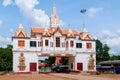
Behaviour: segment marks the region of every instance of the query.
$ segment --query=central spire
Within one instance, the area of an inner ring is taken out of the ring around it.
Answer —
[[[53,10],[53,14],[54,16],[57,15],[56,10],[56,6],[54,4]]]
[[[57,16],[56,6],[54,5],[52,14],[50,20],[50,27],[54,29],[60,26],[59,19],[58,14]]]

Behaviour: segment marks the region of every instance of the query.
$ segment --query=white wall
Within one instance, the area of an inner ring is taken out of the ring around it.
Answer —
[[[75,68],[77,71],[77,63],[83,63],[83,71],[89,71],[88,68],[88,64],[89,58],[91,53],[77,53],[76,57],[75,58]],[[94,60],[95,60],[94,63],[95,67],[94,70],[91,71],[96,71],[96,54],[93,54]]]
[[[42,41],[41,40],[32,38],[30,39],[21,39],[15,38],[17,39],[13,39],[13,52],[14,50],[21,51],[41,51],[41,47],[38,47],[38,42],[38,41]],[[19,47],[18,44],[18,40],[24,40],[25,42],[25,46],[23,47]],[[35,47],[30,47],[30,41],[36,41],[37,45],[36,43],[37,46]]]
[[[38,65],[38,57],[36,53],[28,52],[23,52],[24,54],[25,60],[25,64],[26,68],[25,71],[22,72],[30,72],[30,63],[34,62],[37,63],[37,67]],[[19,57],[21,52],[14,52],[13,55],[13,71],[16,72],[21,72],[23,71],[19,71],[18,64],[19,66]],[[39,71],[38,66],[37,69],[36,67],[37,71]]]

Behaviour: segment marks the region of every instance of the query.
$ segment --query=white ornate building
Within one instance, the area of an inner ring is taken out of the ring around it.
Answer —
[[[21,23],[12,37],[13,47],[13,71],[16,72],[37,72],[39,71],[38,66],[38,57],[41,56],[54,56],[56,57],[65,56],[69,58],[69,69],[72,70],[91,71],[96,71],[96,44],[95,40],[92,40],[90,36],[90,33],[86,30],[85,26],[82,31],[83,32],[80,32],[74,29],[62,29],[60,26],[60,21],[58,16],[56,12],[56,7],[53,7],[53,12],[51,17],[50,18],[50,27],[46,28],[44,27],[35,27],[31,28],[31,34],[32,35],[28,36],[26,31],[22,24],[23,23]],[[77,38],[78,37],[80,38]]]

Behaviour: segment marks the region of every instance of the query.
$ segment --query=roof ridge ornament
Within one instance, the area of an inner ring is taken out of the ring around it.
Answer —
[[[13,37],[28,37],[27,33],[25,29],[22,24],[22,22],[20,22],[20,24],[18,28],[17,28],[15,33],[14,33]]]
[[[86,28],[87,27],[83,27],[82,33],[83,32],[88,32]]]
[[[23,28],[22,21],[21,19],[20,22],[19,28]]]
[[[47,26],[44,31],[47,32],[48,32]]]
[[[47,27],[44,29],[43,36],[50,36],[50,34]]]
[[[67,37],[75,37],[71,29],[69,29],[68,32]]]

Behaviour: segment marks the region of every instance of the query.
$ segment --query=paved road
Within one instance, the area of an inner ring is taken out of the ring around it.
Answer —
[[[117,80],[115,79],[105,78],[97,76],[88,75],[76,74],[71,74],[57,73],[51,73],[47,74],[13,74],[15,75],[11,74],[13,75],[8,75],[0,76],[0,80]]]
[[[58,77],[53,75],[53,76],[45,74],[17,74],[13,75],[8,75],[0,76],[0,80],[73,80],[71,79],[60,77]]]
[[[75,80],[115,80],[117,79],[105,78],[97,76],[88,75],[76,74],[65,74],[61,73],[55,74],[57,73],[53,73],[49,74],[52,75],[60,77],[69,78]]]

